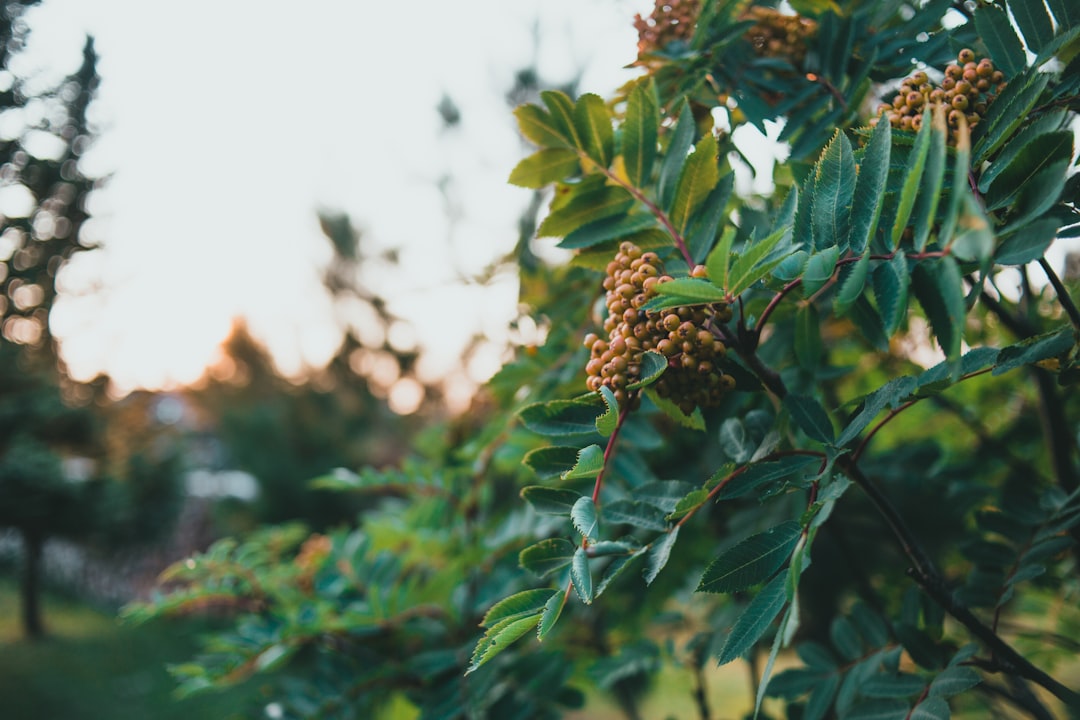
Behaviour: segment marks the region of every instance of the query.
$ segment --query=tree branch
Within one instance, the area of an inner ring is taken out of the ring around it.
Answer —
[[[984,624],[964,605],[958,602],[939,577],[921,572],[916,567],[907,572],[924,590],[927,594],[987,647],[994,654],[996,669],[1020,676],[1041,686],[1065,703],[1067,707],[1075,711],[1080,711],[1080,695],[1073,691],[1033,665],[1009,645],[989,627]]]
[[[907,526],[899,512],[889,499],[860,469],[851,455],[842,455],[836,462],[839,468],[862,489],[886,523],[895,539],[914,567],[907,572],[942,608],[992,651],[1001,669],[1036,683],[1063,701],[1071,709],[1080,710],[1080,695],[1065,686],[1032,664],[1003,640],[999,635],[983,623],[948,591],[942,577],[929,556]],[[755,353],[739,352],[768,388],[782,399],[787,392],[782,380],[775,372],[765,366]]]
[[[1080,312],[1062,282],[1058,277],[1046,259],[1043,256],[1039,261],[1040,266],[1046,274],[1057,295],[1059,302],[1066,313],[1075,329],[1080,331]]]

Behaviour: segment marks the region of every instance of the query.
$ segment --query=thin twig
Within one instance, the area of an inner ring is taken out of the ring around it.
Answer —
[[[1080,710],[1080,695],[1073,691],[1033,665],[1008,644],[990,628],[984,624],[964,605],[960,603],[937,576],[922,573],[916,568],[912,568],[908,573],[924,590],[928,595],[983,643],[994,654],[994,661],[987,663],[987,669],[994,669],[1017,675],[1036,683],[1064,702],[1069,709]]]
[[[595,482],[592,497],[593,504],[598,504],[604,476],[614,451],[616,442],[621,429],[630,411],[631,404],[629,400],[620,410],[616,425],[609,438],[603,454],[603,463]]]
[[[1059,302],[1069,318],[1075,330],[1080,331],[1080,312],[1062,282],[1046,259],[1043,257],[1038,260],[1040,265],[1046,274],[1057,295]]]
[[[996,633],[982,622],[947,590],[943,579],[927,552],[921,546],[892,502],[862,471],[850,455],[844,455],[837,459],[837,466],[864,492],[888,526],[894,538],[913,565],[908,573],[943,609],[990,649],[1002,669],[1034,682],[1065,702],[1068,707],[1080,711],[1080,696],[1035,666],[1010,646]],[[744,358],[766,386],[781,398],[788,392],[780,376],[767,368],[755,353],[746,353]]]

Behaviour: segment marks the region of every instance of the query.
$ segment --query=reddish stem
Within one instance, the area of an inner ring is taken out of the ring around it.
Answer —
[[[694,268],[695,263],[682,236],[676,229],[665,212],[645,195],[640,189],[629,183],[607,168],[601,168],[602,174],[610,180],[629,192],[634,199],[643,204],[656,218],[671,236],[675,245],[690,269]]]
[[[620,409],[616,426],[609,437],[603,456],[603,463],[595,482],[592,498],[594,504],[598,503],[605,473],[614,450],[615,444],[620,431],[623,424],[630,411],[630,398],[622,409]]]
[[[914,405],[921,400],[926,398],[917,397],[894,409],[871,430],[862,441],[852,455],[852,463],[858,462],[858,461],[869,442],[880,429],[903,411]],[[992,368],[987,368],[961,376],[957,383],[992,371]]]

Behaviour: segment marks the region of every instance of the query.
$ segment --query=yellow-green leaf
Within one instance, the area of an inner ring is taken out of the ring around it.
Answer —
[[[560,181],[576,173],[579,168],[579,159],[576,152],[568,148],[545,148],[525,158],[514,168],[509,178],[510,183],[521,187],[540,189],[553,182]]]

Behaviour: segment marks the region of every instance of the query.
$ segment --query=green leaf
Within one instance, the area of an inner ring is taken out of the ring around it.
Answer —
[[[1022,34],[1029,50],[1037,54],[1041,48],[1055,37],[1051,19],[1042,0],[1008,0],[1007,6]]]
[[[659,119],[659,108],[652,81],[637,83],[629,94],[625,120],[622,127],[622,151],[628,178],[635,187],[644,187],[649,181],[657,150]]]
[[[700,208],[695,214],[695,219],[691,227],[687,240],[688,249],[695,262],[700,262],[714,245],[719,228],[726,217],[727,205],[732,193],[734,185],[734,173],[729,171],[719,179],[716,185],[703,202]]]
[[[1068,30],[1080,24],[1080,11],[1071,0],[1047,0],[1047,3],[1059,27],[1059,31],[1063,31]]]
[[[1042,171],[1063,161],[1067,163],[1071,162],[1073,151],[1073,134],[1069,131],[1064,131],[1046,134],[1031,141],[1024,148],[1009,164],[996,173],[986,192],[987,209],[994,210],[1004,207],[1013,201],[1030,182]],[[996,169],[1001,161],[997,161],[990,166]]]
[[[642,307],[647,310],[656,310],[671,307],[680,307],[686,305],[696,305],[723,302],[726,296],[725,292],[707,280],[687,277],[674,279],[654,286],[658,295]]]
[[[908,697],[921,692],[926,686],[926,681],[923,677],[909,673],[900,673],[896,674],[879,674],[872,677],[860,687],[860,692],[867,697],[878,698],[895,698]]]
[[[639,487],[635,489],[634,495],[637,500],[647,503],[669,513],[675,510],[680,501],[688,494],[696,490],[695,486],[684,481],[674,480],[656,481]]]
[[[761,240],[750,243],[734,261],[730,269],[728,290],[732,296],[737,296],[767,274],[787,257],[790,253],[769,257],[774,249],[788,232],[786,228],[780,228]]]
[[[968,181],[970,169],[971,139],[968,124],[964,121],[959,123],[957,130],[956,150],[953,160],[953,168],[951,180],[951,190],[948,205],[938,231],[938,243],[946,246],[953,241],[953,235],[960,212],[966,201],[974,198]]]
[[[823,287],[831,278],[839,257],[839,247],[830,247],[818,253],[811,255],[807,263],[802,280],[803,293],[807,297],[811,296]]]
[[[907,226],[920,187],[931,142],[932,125],[930,110],[924,111],[922,124],[916,136],[915,143],[910,154],[892,228],[890,249],[896,249]]]
[[[845,720],[906,720],[910,708],[906,702],[894,699],[875,699],[861,702],[844,715]]]
[[[614,393],[608,386],[601,386],[600,390],[600,394],[605,406],[605,412],[596,418],[594,424],[597,431],[604,437],[609,437],[615,430],[618,424],[618,418],[620,410]]]
[[[533,506],[534,510],[540,514],[561,515],[568,515],[571,509],[581,496],[578,492],[566,489],[554,488],[543,486],[527,486],[521,490],[521,497]]]
[[[802,720],[822,720],[826,715],[833,702],[840,683],[840,674],[831,674],[824,677],[813,687],[803,712]]]
[[[810,172],[803,181],[803,185],[799,190],[798,204],[792,231],[792,241],[794,247],[810,252],[819,249],[816,244],[818,242],[814,235],[813,214],[815,173]]]
[[[950,373],[954,369],[949,360],[934,366],[928,370],[922,372],[918,379],[919,389],[915,394],[919,397],[932,397],[954,383]],[[964,354],[960,359],[960,375],[965,375],[982,370],[994,365],[997,360],[998,354],[997,348],[976,348]]]
[[[254,667],[261,672],[271,672],[283,666],[288,659],[292,657],[299,648],[295,645],[287,645],[275,643],[264,650],[254,659]]]
[[[519,553],[519,563],[521,567],[543,577],[549,574],[569,565],[577,549],[575,545],[562,538],[549,538],[541,541],[525,548]]]
[[[1076,337],[1074,331],[1068,326],[1064,326],[1056,330],[1027,339],[1013,345],[1001,349],[991,375],[997,376],[1024,365],[1033,364],[1043,360],[1058,357],[1069,351],[1076,343]]]
[[[719,654],[718,665],[724,665],[745,654],[764,634],[787,602],[786,589],[786,576],[779,575],[768,583],[753,599],[736,621]]]
[[[809,438],[825,444],[832,444],[835,436],[832,424],[825,410],[817,400],[811,397],[795,394],[788,394],[782,401],[798,427],[804,431]]]
[[[667,563],[678,536],[679,526],[674,526],[671,530],[662,535],[650,545],[646,566],[643,575],[647,585],[651,585],[659,573]]]
[[[664,511],[644,502],[633,500],[617,500],[604,505],[603,512],[606,521],[613,524],[627,524],[645,529],[663,532],[667,532],[668,526]]]
[[[890,336],[898,330],[906,316],[910,278],[906,258],[902,250],[898,250],[892,259],[877,266],[873,273],[873,285],[874,295],[884,326],[885,333]]]
[[[590,604],[594,598],[593,591],[593,586],[588,557],[584,548],[578,547],[573,556],[570,569],[570,577],[579,598],[584,604]]]
[[[596,400],[589,398],[584,400],[557,400],[530,404],[518,411],[518,416],[526,428],[537,434],[555,437],[565,437],[581,435],[595,435],[596,431],[595,423],[598,406]]]
[[[912,288],[920,304],[924,309],[940,345],[949,360],[959,359],[966,312],[964,293],[959,267],[951,257],[946,256],[931,262],[922,262],[915,266],[912,276]]]
[[[593,247],[609,241],[624,239],[649,229],[656,228],[656,220],[651,214],[639,213],[629,213],[610,216],[594,222],[589,222],[568,233],[557,245],[561,248],[568,249],[581,249]],[[609,258],[611,253],[605,253],[605,257]]]
[[[576,173],[579,167],[578,154],[571,149],[557,148],[545,148],[521,160],[511,173],[508,181],[512,184],[523,187],[537,189],[542,188],[551,183],[560,181]]]
[[[723,233],[715,248],[709,254],[705,264],[708,278],[714,284],[726,290],[730,290],[729,272],[732,256],[732,247],[736,234],[736,229],[728,226]]]
[[[610,114],[602,98],[596,94],[586,93],[579,97],[574,108],[574,126],[583,144],[583,149],[590,158],[602,168],[608,168],[613,158],[614,138]]]
[[[627,191],[619,187],[603,185],[599,187],[578,193],[564,205],[552,211],[541,223],[537,231],[537,237],[561,237],[589,223],[612,216],[622,215],[634,205],[634,199]]]
[[[837,661],[830,649],[823,645],[811,640],[807,640],[798,644],[795,649],[798,656],[808,667],[817,671],[831,672],[836,670],[838,666]]]
[[[849,619],[843,616],[836,616],[830,626],[830,638],[832,645],[845,660],[852,661],[856,660],[862,656],[862,645],[855,628]]]
[[[780,621],[778,630],[774,637],[765,665],[755,698],[755,716],[759,713],[774,665],[782,645],[786,646],[791,636],[798,628],[797,603],[793,601],[787,605],[787,609]],[[785,579],[785,595],[787,592],[787,583]]]
[[[1022,187],[1012,212],[1008,218],[1008,229],[1021,228],[1032,220],[1038,218],[1057,203],[1062,191],[1071,164],[1071,160],[1063,159],[1041,170]]]
[[[993,252],[995,237],[990,222],[972,193],[966,187],[961,190],[962,196],[962,209],[959,215],[956,235],[952,240],[952,255],[959,259],[982,262],[989,259]]]
[[[877,123],[862,157],[856,182],[850,218],[850,228],[847,245],[854,254],[863,253],[876,231],[882,208],[890,161],[891,147],[891,123],[883,120]]]
[[[694,211],[715,187],[719,179],[719,169],[717,159],[718,148],[715,136],[710,133],[705,135],[699,142],[684,164],[670,205],[669,218],[676,231],[681,237],[685,235]]]
[[[841,447],[854,440],[873,420],[882,410],[888,407],[895,409],[908,399],[917,386],[917,382],[915,378],[908,376],[902,376],[893,379],[880,388],[867,395],[863,402],[860,411],[851,420],[838,439],[836,444]]]
[[[598,539],[598,530],[599,526],[595,504],[590,496],[581,496],[575,503],[570,512],[571,521],[580,534],[589,541],[594,541]]]
[[[935,697],[928,697],[917,705],[911,712],[909,716],[909,720],[949,720],[951,716],[950,709],[946,701],[941,698]]]
[[[857,299],[850,313],[850,319],[866,341],[873,347],[879,351],[886,352],[889,347],[889,340],[885,332],[882,320],[877,311],[865,294]]]
[[[991,164],[982,171],[979,177],[978,188],[981,193],[985,194],[995,179],[1015,162],[1024,162],[1020,157],[1028,154],[1028,146],[1033,145],[1031,154],[1037,157],[1043,154],[1057,156],[1059,152],[1057,145],[1066,144],[1071,147],[1073,140],[1073,134],[1066,129],[1067,115],[1064,110],[1050,112],[1033,122],[1018,133],[1003,146]]]
[[[592,444],[579,451],[575,465],[561,476],[563,480],[584,479],[589,479],[597,477],[604,467],[603,450],[599,445]]]
[[[535,449],[527,453],[523,459],[523,464],[530,468],[541,480],[548,480],[559,478],[576,464],[580,448],[573,446],[550,446]]]
[[[743,422],[738,417],[731,417],[724,420],[721,425],[718,436],[720,449],[728,458],[737,463],[745,462],[750,459],[755,449],[755,444],[749,437]]]
[[[827,671],[822,672],[816,669],[797,667],[786,670],[771,678],[766,694],[771,697],[779,697],[789,700],[793,700],[800,696],[813,691],[823,683],[828,682],[830,677],[838,680],[839,676]]]
[[[490,628],[496,624],[507,619],[516,619],[528,615],[532,615],[542,610],[556,591],[549,588],[543,588],[523,591],[510,596],[500,601],[490,608],[481,622],[481,627]]]
[[[850,227],[849,220],[856,184],[856,168],[854,156],[850,143],[842,130],[837,130],[822,154],[815,168],[815,180],[812,213],[813,232],[817,248],[841,246],[847,241]]]
[[[756,534],[740,542],[717,557],[706,569],[697,588],[698,592],[726,593],[744,590],[769,578],[789,557],[803,530],[798,523],[789,521],[761,533]]]
[[[465,673],[468,674],[474,671],[494,657],[515,641],[535,627],[541,621],[541,614],[516,619],[509,618],[491,628],[477,644],[473,654],[471,663]]]
[[[667,417],[683,427],[694,430],[704,431],[706,427],[700,408],[695,408],[694,412],[688,415],[683,413],[681,409],[670,400],[660,396],[650,388],[645,388],[645,395]]]
[[[841,271],[838,282],[839,289],[834,301],[834,311],[837,316],[844,316],[862,294],[865,287],[869,265],[870,253],[866,251],[856,262],[847,264]]]
[[[797,250],[787,257],[771,271],[774,279],[787,283],[799,278],[805,271],[810,256],[805,250]]]
[[[567,594],[560,591],[557,591],[549,598],[545,604],[537,630],[537,640],[542,642],[554,626],[559,618],[567,600]]]
[[[658,197],[660,206],[667,208],[671,206],[671,202],[675,192],[675,186],[681,176],[683,165],[693,144],[696,125],[692,112],[685,98],[681,103],[678,113],[678,119],[666,149],[660,172],[658,184]]]
[[[821,458],[809,455],[797,455],[783,457],[776,461],[764,462],[753,464],[747,467],[746,471],[732,478],[717,496],[717,501],[731,499],[745,495],[767,484],[795,474],[809,465],[816,465],[821,462]]]
[[[525,137],[541,147],[560,148],[572,148],[572,142],[559,128],[557,124],[548,112],[533,104],[521,105],[513,111],[517,119],[520,131]]]
[[[673,521],[683,517],[692,510],[702,505],[708,498],[708,491],[704,489],[697,489],[680,499],[673,510],[665,517],[666,520]]]
[[[976,8],[974,15],[976,33],[986,46],[995,65],[1010,78],[1021,72],[1026,66],[1026,58],[1023,47],[1004,10],[996,6],[987,4]]]
[[[547,90],[540,93],[541,99],[548,108],[552,122],[562,135],[569,140],[572,146],[585,151],[584,144],[576,129],[574,122],[574,104],[570,97],[561,91],[553,90]]]
[[[668,362],[666,357],[658,352],[651,350],[642,354],[641,358],[639,380],[626,386],[628,390],[633,390],[645,387],[655,382],[668,369]]]
[[[946,126],[944,109],[935,107],[925,119],[929,119],[931,124],[929,146],[926,163],[914,209],[914,234],[913,241],[916,251],[922,252],[925,248],[936,220],[938,203],[941,195],[947,161],[946,142]]]
[[[625,571],[632,561],[644,554],[650,549],[648,545],[638,548],[626,555],[620,556],[616,556],[605,569],[600,581],[596,587],[595,596],[599,597],[610,585],[613,581]]]
[[[823,353],[823,345],[821,340],[819,315],[816,306],[812,303],[805,303],[797,309],[795,319],[795,334],[793,348],[796,359],[802,368],[812,372],[819,366]]]
[[[934,678],[929,689],[929,696],[947,698],[959,694],[973,687],[981,682],[981,677],[978,672],[967,666],[954,666],[944,670]]]
[[[1011,81],[990,106],[983,120],[977,127],[978,139],[973,148],[973,155],[976,163],[981,163],[989,158],[1000,145],[1009,139],[1027,117],[1049,82],[1050,74],[1038,72],[1032,69]]]

